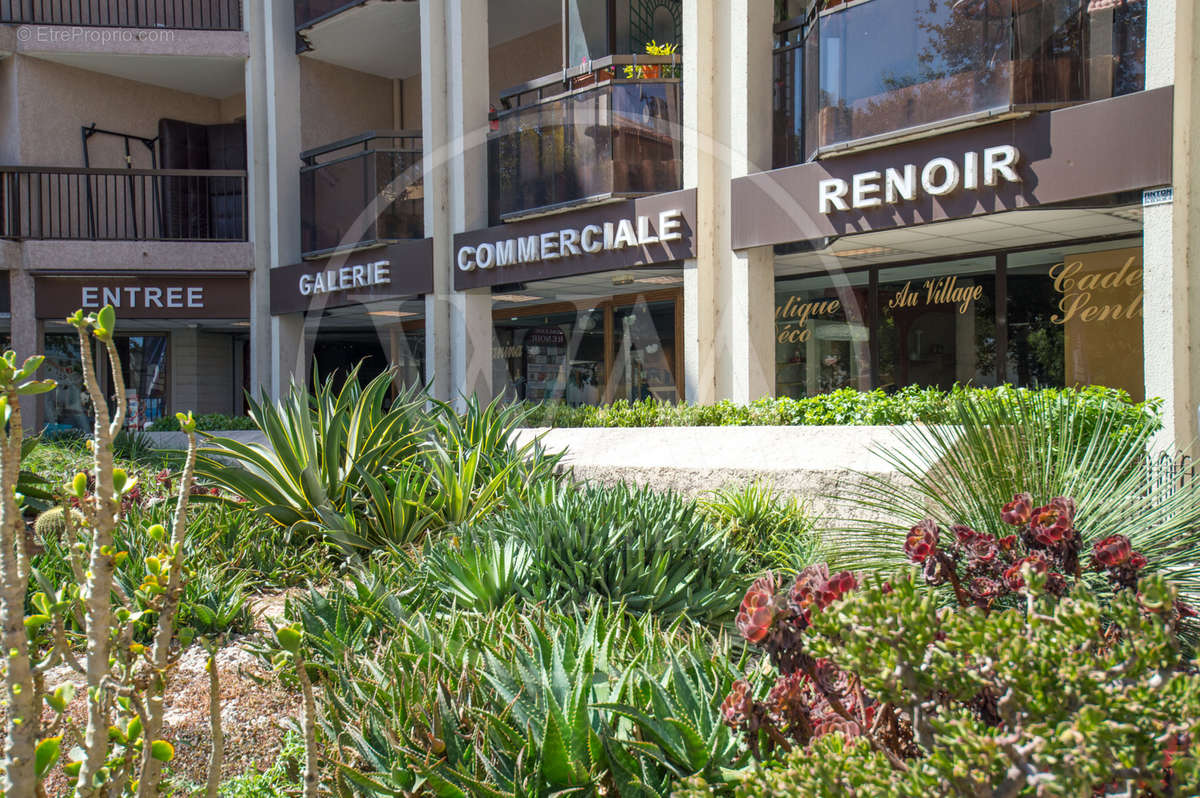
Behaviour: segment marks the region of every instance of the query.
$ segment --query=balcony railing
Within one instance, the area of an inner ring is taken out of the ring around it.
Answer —
[[[501,95],[502,109],[493,115],[493,131],[489,137],[489,182],[490,208],[493,223],[522,216],[596,201],[676,190],[682,185],[682,118],[681,65],[675,56],[612,56],[510,89]]]
[[[227,31],[242,29],[242,0],[0,0],[0,23],[108,27],[151,28]]]
[[[246,171],[225,170],[159,170],[0,166],[0,238],[51,240],[142,241],[247,241]]]
[[[420,131],[372,131],[302,153],[303,166],[301,170],[302,254],[309,257],[337,250],[360,248],[391,241],[424,237],[423,183],[421,170],[422,144]]]
[[[793,162],[821,152],[953,123],[1106,98],[1141,90],[1144,86],[1146,2],[1130,0],[1117,3],[1101,0],[866,0],[849,4],[834,0],[815,18],[776,27],[776,120],[777,128],[776,159],[789,154]]]

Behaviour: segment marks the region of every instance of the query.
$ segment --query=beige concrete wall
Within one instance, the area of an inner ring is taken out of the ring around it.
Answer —
[[[490,100],[498,109],[500,92],[524,82],[560,71],[562,67],[562,38],[561,25],[553,25],[491,48],[489,58],[490,86]]]
[[[333,142],[369,130],[390,130],[393,126],[393,87],[390,79],[332,65],[309,58],[300,58],[300,96],[301,148],[305,150]]]
[[[19,143],[17,109],[17,62],[15,58],[0,59],[0,164],[17,164],[19,156]]]
[[[172,405],[175,412],[192,410],[198,413],[232,413],[234,400],[234,340],[232,336],[205,332],[197,329],[173,330],[171,335],[172,381]]]
[[[246,100],[244,92],[224,99],[220,101],[219,113],[221,122],[228,123],[246,119]]]
[[[401,113],[402,128],[408,130],[420,130],[422,123],[421,79],[419,75],[402,80],[401,99],[402,104]]]
[[[203,124],[214,124],[221,121],[221,102],[215,99],[108,76],[30,57],[18,56],[18,101],[20,109],[20,161],[28,165],[80,166],[83,162],[81,127],[94,123],[101,128],[152,138],[156,136],[159,118],[172,118]],[[92,167],[123,167],[123,145],[120,139],[97,135],[89,145]],[[131,150],[136,168],[150,168],[149,149],[136,144]]]

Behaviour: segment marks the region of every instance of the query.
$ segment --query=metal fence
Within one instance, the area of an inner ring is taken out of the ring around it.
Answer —
[[[105,27],[156,28],[186,30],[242,30],[242,0],[0,0],[0,23]]]
[[[18,239],[91,240],[114,241],[147,240],[246,241],[247,235],[246,172],[229,170],[179,170],[89,169],[49,167],[0,167],[0,237]]]

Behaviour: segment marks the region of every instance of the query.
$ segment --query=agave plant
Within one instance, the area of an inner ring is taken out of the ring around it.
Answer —
[[[795,573],[818,559],[818,538],[815,532],[815,521],[809,514],[806,505],[794,497],[786,497],[770,484],[756,480],[744,485],[718,489],[699,501],[700,510],[712,523],[725,530],[732,542],[749,555],[759,568]]]
[[[1068,396],[999,391],[991,396],[953,402],[953,424],[897,427],[900,446],[877,449],[910,488],[901,488],[885,476],[866,474],[837,500],[865,511],[843,521],[828,556],[835,567],[889,572],[903,562],[903,543],[912,525],[926,516],[947,527],[960,523],[999,538],[1010,532],[995,509],[1028,492],[1036,504],[1045,504],[1057,496],[1071,496],[1079,509],[1074,520],[1085,550],[1097,541],[1120,533],[1149,560],[1149,569],[1164,574],[1179,587],[1185,602],[1200,601],[1200,568],[1194,554],[1200,544],[1200,479],[1158,479],[1152,464],[1157,421],[1150,416],[1131,424],[1127,405],[1115,402],[1084,405]],[[1102,579],[1094,587],[1103,590]]]
[[[517,594],[527,578],[532,558],[528,545],[513,537],[503,541],[494,539],[479,541],[469,538],[452,537],[427,548],[423,562],[430,584],[438,586],[459,608],[477,611],[496,610]]]
[[[718,622],[731,616],[748,581],[747,556],[728,542],[723,531],[707,523],[692,503],[674,494],[660,494],[646,488],[614,487],[581,487],[566,483],[547,483],[532,491],[526,502],[516,502],[476,524],[472,530],[473,540],[521,540],[531,553],[531,565],[520,591],[528,598],[569,612],[600,599],[619,604],[636,613],[654,612],[664,617],[685,615],[697,620]]]
[[[213,437],[202,450],[197,470],[202,477],[250,503],[257,511],[281,526],[289,527],[302,522],[318,525],[352,512],[352,499],[363,489],[362,473],[381,473],[413,456],[428,433],[427,419],[421,411],[423,400],[415,389],[403,392],[385,409],[394,381],[394,372],[386,371],[363,387],[359,385],[356,366],[337,389],[332,376],[322,381],[312,395],[302,386],[294,383],[287,398],[273,403],[264,394],[259,401],[248,400],[249,415],[267,438],[267,445],[247,444],[229,438]]]

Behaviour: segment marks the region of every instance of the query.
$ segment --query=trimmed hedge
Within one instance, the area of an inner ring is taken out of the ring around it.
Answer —
[[[258,428],[249,416],[233,416],[222,414],[214,413],[195,416],[198,431],[220,431],[253,430]],[[155,421],[148,430],[152,431],[179,431],[179,423],[174,415],[168,415]]]
[[[1008,386],[993,388],[958,387],[948,391],[912,386],[891,394],[878,390],[864,392],[846,388],[831,393],[802,398],[765,398],[743,406],[725,400],[711,405],[674,404],[656,400],[629,401],[621,400],[606,406],[571,406],[561,403],[530,404],[525,425],[531,427],[645,427],[668,426],[894,425],[908,423],[948,423],[953,419],[953,404],[961,399],[974,400],[1015,392],[1067,397],[1072,401],[1098,409],[1115,404],[1123,408],[1130,425],[1160,427],[1160,399],[1135,404],[1126,391],[1095,386],[1083,388],[1033,390]]]

